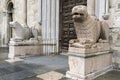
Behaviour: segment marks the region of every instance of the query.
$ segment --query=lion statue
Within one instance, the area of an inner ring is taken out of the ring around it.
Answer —
[[[14,32],[14,36],[13,36],[12,40],[17,41],[18,40],[19,42],[19,40],[23,41],[24,40],[37,39],[39,35],[40,31],[39,33],[40,29],[39,31],[38,29],[34,27],[30,28],[26,25],[22,26],[21,24],[16,21],[11,22],[9,23],[11,28],[13,28]]]
[[[103,43],[108,42],[108,37],[109,33],[108,35],[109,31],[108,33],[109,29],[109,26],[105,23],[101,21],[100,21],[94,16],[89,15],[87,11],[87,7],[83,5],[80,5],[73,7],[72,12],[72,17],[74,22],[75,32],[76,30],[77,39],[70,40],[70,46],[74,47],[83,48],[88,48],[97,46],[94,44],[101,42]]]

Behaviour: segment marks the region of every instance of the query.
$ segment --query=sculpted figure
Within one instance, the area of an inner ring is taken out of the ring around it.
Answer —
[[[14,29],[14,31],[15,35],[13,39],[16,40],[28,40],[32,38],[37,39],[38,34],[38,30],[35,28],[29,28],[28,26],[24,26],[24,27],[16,21],[12,21],[14,22],[10,22],[10,27]]]
[[[109,29],[109,26],[103,22],[100,22],[96,17],[89,15],[87,11],[87,7],[82,5],[78,5],[78,6],[73,7],[72,12],[72,17],[74,22],[74,26],[76,31],[77,37],[77,39],[71,40],[70,41],[70,45],[71,47],[84,48],[89,48],[98,46],[95,44],[97,43],[103,43],[108,42],[108,37],[109,33],[108,35],[109,31],[108,33]]]

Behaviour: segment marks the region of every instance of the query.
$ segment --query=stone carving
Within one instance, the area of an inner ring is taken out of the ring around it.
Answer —
[[[40,35],[41,37],[40,32],[40,31],[36,26],[39,24],[35,25],[35,23],[32,28],[29,28],[29,27],[25,25],[23,26],[17,22],[15,20],[14,22],[10,22],[10,27],[13,28],[15,36],[14,34],[13,38],[10,40],[9,45],[9,52],[8,57],[13,59],[14,58],[17,56],[23,56],[32,55],[30,56],[41,55],[42,53],[42,41]]]
[[[108,35],[109,31],[109,26],[104,22],[106,21],[100,21],[94,16],[90,16],[87,11],[87,7],[82,5],[78,5],[78,6],[73,7],[72,12],[73,17],[72,15],[72,17],[74,22],[74,26],[76,31],[77,37],[77,39],[70,40],[70,47],[83,48],[85,48],[86,49],[100,47],[97,45],[100,45],[100,43],[108,43],[109,39],[108,41],[109,33]]]
[[[109,27],[105,20],[101,21],[98,20],[95,16],[91,16],[88,14],[86,6],[80,5],[73,7],[72,12],[73,16],[72,17],[74,21],[74,26],[76,31],[77,37],[77,39],[71,40],[69,45],[69,49],[68,56],[69,54],[68,60],[69,68],[70,70],[66,72],[66,77],[77,80],[93,80],[101,74],[108,71],[112,69],[112,54],[108,51],[110,50],[108,36]],[[98,66],[100,67],[95,67]]]
[[[24,26],[24,27],[16,21],[12,21],[14,22],[10,22],[10,27],[14,29],[14,33],[15,33],[14,37],[12,39],[16,41],[19,40],[17,41],[21,40],[19,41],[24,40],[28,40],[33,38],[36,39],[38,38],[38,34],[39,32],[35,27],[29,28],[28,26]]]

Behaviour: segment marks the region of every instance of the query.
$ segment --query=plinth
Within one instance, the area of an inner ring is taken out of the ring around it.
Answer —
[[[68,52],[68,57],[69,55],[68,59],[69,65],[69,71],[66,72],[66,77],[77,80],[92,80],[101,75],[107,72],[112,70],[113,69],[112,62],[112,53],[110,53],[109,49],[107,52],[107,50],[105,51],[97,52],[93,53],[89,53],[85,54],[86,53],[80,53]]]
[[[36,41],[37,42],[33,41],[35,42],[24,41],[26,42],[22,41],[18,42],[12,41],[10,41],[9,47],[9,51],[8,58],[13,58],[23,56],[27,57],[25,56],[31,56],[42,55],[43,53],[42,44],[41,43]]]

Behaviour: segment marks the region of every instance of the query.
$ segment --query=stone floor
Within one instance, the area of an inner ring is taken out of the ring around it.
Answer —
[[[67,56],[61,55],[53,56],[55,55],[51,56],[43,56],[33,57],[25,58],[19,61],[20,60],[16,60],[16,62],[6,62],[10,60],[7,60],[7,53],[0,53],[0,80],[70,80],[72,79],[65,78],[65,74],[66,72],[69,68],[68,69],[68,64],[67,60],[68,60]],[[112,71],[107,73],[106,74],[101,76],[94,80],[119,80],[120,78],[120,72],[116,71]]]

